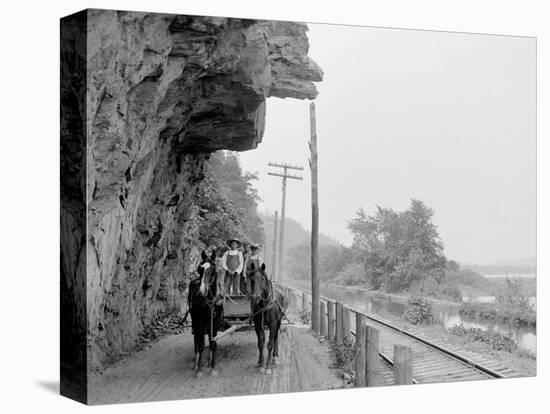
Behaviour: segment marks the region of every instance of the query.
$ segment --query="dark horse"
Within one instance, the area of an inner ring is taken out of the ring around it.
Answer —
[[[259,358],[258,365],[260,372],[271,373],[271,367],[276,364],[276,359],[278,356],[278,337],[282,319],[287,307],[287,302],[282,292],[274,288],[265,271],[265,264],[262,264],[261,268],[256,268],[252,263],[250,280],[251,282],[251,291],[250,295],[253,319],[258,340]],[[265,334],[264,329],[269,329],[269,340],[267,348],[267,357],[264,352],[265,340]]]
[[[194,349],[195,353],[194,366],[195,375],[198,377],[202,376],[202,353],[205,347],[205,339],[204,337],[207,333],[209,339],[210,353],[210,366],[212,375],[218,375],[215,369],[216,363],[216,354],[217,344],[215,340],[223,315],[223,299],[221,285],[224,280],[219,278],[215,260],[215,251],[210,259],[203,250],[201,256],[202,260],[198,267],[199,278],[192,280],[189,287],[188,302],[189,310],[192,321],[192,330],[194,337]]]

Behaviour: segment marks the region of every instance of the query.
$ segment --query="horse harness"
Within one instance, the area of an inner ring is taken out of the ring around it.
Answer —
[[[207,290],[204,295],[202,295],[209,309],[210,315],[210,338],[214,338],[213,332],[214,318],[216,314],[215,310],[215,306],[219,303],[220,300],[223,300],[225,295],[219,295],[218,292],[216,294],[210,301],[206,295],[210,292],[212,283],[216,282],[210,282]],[[192,306],[192,302],[188,298],[188,309],[184,316],[183,323],[185,323],[187,317],[191,310]],[[199,277],[204,277],[204,274]],[[196,280],[199,278],[195,279]]]
[[[209,291],[210,293],[211,285],[216,282],[211,282],[208,286],[208,290],[202,295],[209,309],[210,317],[210,337],[213,338],[213,332],[214,318],[216,315],[215,307],[219,304],[220,301],[225,301],[226,298],[234,303],[226,292],[224,286],[220,286],[222,293],[217,292],[215,296],[211,299],[206,298]],[[261,324],[262,328],[264,325],[264,312],[271,309],[274,306],[278,306],[283,318],[286,318],[286,315],[281,304],[273,293],[274,289],[271,281],[269,281],[270,287],[269,294],[266,299],[260,299],[267,302],[265,305],[255,312],[251,314],[250,319],[253,320],[260,313],[262,317]],[[192,303],[189,298],[188,309],[184,316],[183,322],[184,324],[192,307]],[[201,277],[204,277],[204,273]]]
[[[264,327],[264,312],[270,309],[275,305],[277,305],[282,315],[282,317],[286,317],[286,315],[283,309],[283,308],[279,302],[275,297],[274,299],[273,291],[273,287],[271,281],[269,281],[270,285],[270,290],[269,295],[267,299],[267,304],[260,309],[255,312],[251,315],[251,319],[253,320],[258,314],[261,314],[262,318],[261,322],[261,326]]]

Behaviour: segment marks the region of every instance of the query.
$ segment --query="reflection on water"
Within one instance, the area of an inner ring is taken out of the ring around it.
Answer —
[[[467,297],[463,297],[463,301],[466,302],[470,302],[470,301],[474,302],[489,303],[493,303],[496,299],[496,297],[494,296],[483,296],[469,297],[465,296]]]
[[[462,317],[458,311],[458,306],[448,304],[434,303],[433,307],[435,322],[447,329],[462,323],[464,327],[469,328],[492,329],[503,334],[512,336],[518,344],[518,347],[527,350],[536,354],[536,329],[533,327],[517,327],[507,324],[474,321],[470,319]],[[322,295],[351,305],[355,308],[369,314],[381,314],[390,313],[391,315],[400,317],[406,311],[406,299],[400,299],[381,297],[373,297],[361,290],[322,286],[321,291]]]

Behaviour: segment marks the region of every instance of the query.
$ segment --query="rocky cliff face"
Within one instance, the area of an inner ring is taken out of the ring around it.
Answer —
[[[204,163],[209,153],[219,149],[244,150],[256,148],[264,133],[265,101],[268,97],[312,99],[318,95],[313,82],[322,80],[322,70],[307,57],[308,43],[305,24],[93,10],[88,12],[87,55],[87,166],[86,195],[88,210],[87,265],[88,359],[91,366],[99,366],[133,347],[140,332],[162,314],[186,307],[185,293],[198,253],[195,195],[203,175]],[[66,252],[67,271],[82,264],[78,252]]]

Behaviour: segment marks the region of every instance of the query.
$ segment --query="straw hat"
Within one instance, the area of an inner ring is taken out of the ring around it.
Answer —
[[[236,242],[240,247],[241,243],[239,240],[235,239],[229,239],[227,242],[228,246],[232,247],[231,246],[232,242]]]

